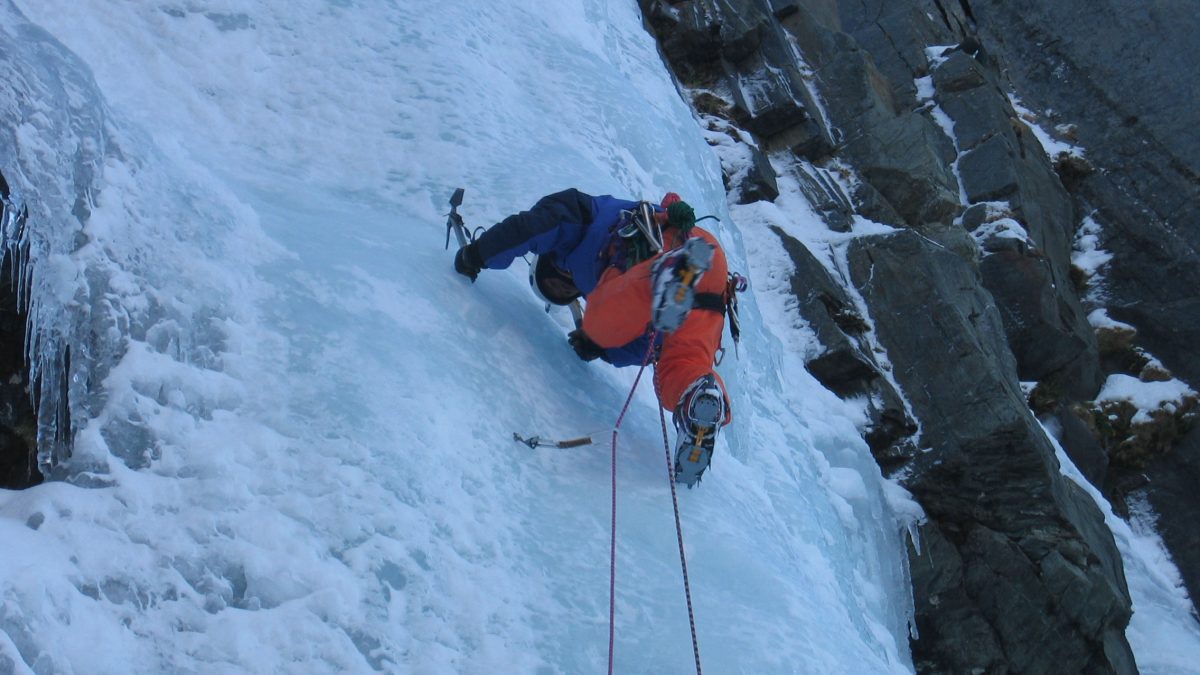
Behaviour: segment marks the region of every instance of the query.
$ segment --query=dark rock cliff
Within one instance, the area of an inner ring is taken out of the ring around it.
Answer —
[[[1063,176],[1078,213],[1093,214],[1103,225],[1103,245],[1113,256],[1099,292],[1109,315],[1137,330],[1118,354],[1141,349],[1159,359],[1171,373],[1200,390],[1200,362],[1195,353],[1200,340],[1200,196],[1200,130],[1196,102],[1200,97],[1200,52],[1195,48],[1200,19],[1192,2],[1174,1],[1140,4],[1103,0],[1090,3],[972,0],[973,29],[1006,66],[1007,73],[1031,106],[1050,111],[1050,123],[1071,125],[1071,132],[1086,149],[1093,170]],[[1116,463],[1102,482],[1116,497],[1146,498],[1159,517],[1160,532],[1178,565],[1193,599],[1200,597],[1200,552],[1195,527],[1200,511],[1194,488],[1200,449],[1197,433],[1184,424],[1168,432],[1167,444],[1178,447],[1144,461],[1127,461],[1115,447]]]
[[[831,231],[853,233],[856,217],[897,227],[891,235],[863,235],[842,244],[841,269],[831,270],[780,228],[775,231],[796,265],[792,283],[800,313],[825,349],[808,362],[809,371],[836,394],[869,398],[868,444],[884,472],[901,478],[930,516],[911,552],[919,638],[912,645],[919,672],[1136,673],[1124,631],[1132,610],[1119,552],[1095,502],[1061,472],[1047,428],[1053,428],[1074,463],[1124,511],[1124,496],[1145,494],[1160,513],[1163,533],[1191,585],[1200,578],[1185,560],[1200,553],[1191,524],[1200,507],[1183,494],[1200,461],[1200,447],[1184,402],[1150,428],[1131,423],[1131,411],[1095,399],[1112,373],[1154,381],[1177,375],[1195,387],[1195,360],[1187,352],[1200,321],[1196,306],[1196,171],[1195,82],[1146,107],[1140,94],[1198,69],[1173,54],[1195,31],[1172,26],[1162,47],[1145,38],[1175,18],[1195,29],[1183,2],[1131,10],[1111,0],[1097,4],[915,0],[640,0],[648,28],[706,128],[745,145],[748,161],[723,166],[733,204],[778,197],[777,173],[788,173]],[[1101,243],[1113,256],[1101,279],[1072,264],[1084,220],[1099,222]],[[1087,155],[1048,155],[1034,122],[1069,135]],[[1097,329],[1088,315],[1099,308],[1126,325]],[[1134,61],[1103,47],[1096,34],[1133,47]],[[1115,39],[1128,15],[1137,32]],[[1033,109],[1055,112],[1035,120]]]
[[[1102,0],[1090,3],[972,0],[973,27],[1032,106],[1051,111],[1051,122],[1070,125],[1097,170],[1070,178],[1070,189],[1081,210],[1096,210],[1105,225],[1105,245],[1114,255],[1106,285],[1109,314],[1138,328],[1138,341],[1192,388],[1200,387],[1200,359],[1195,359],[1195,347],[1200,337],[1200,246],[1200,127],[1197,123],[1196,102],[1200,97],[1200,84],[1193,75],[1200,69],[1196,38],[1200,23],[1194,3],[1177,0],[1144,4]]]
[[[917,668],[930,672],[968,672],[981,667],[986,672],[1130,672],[1132,662],[1122,632],[1131,612],[1119,554],[1095,504],[1073,483],[1061,477],[1051,444],[1024,404],[998,306],[968,264],[910,231],[853,244],[849,252],[852,280],[872,308],[881,341],[895,366],[896,378],[921,422],[926,451],[911,458],[905,481],[930,518],[920,531],[921,545],[912,562],[920,639],[913,644]],[[915,264],[925,273],[912,275]]]

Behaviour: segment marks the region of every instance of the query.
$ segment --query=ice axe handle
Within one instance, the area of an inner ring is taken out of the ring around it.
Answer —
[[[457,212],[457,207],[461,205],[464,195],[465,189],[460,187],[455,190],[450,199],[451,210],[448,216],[446,242],[446,247],[448,250],[451,230],[453,232],[458,242],[460,248],[468,244],[464,223],[462,218]]]

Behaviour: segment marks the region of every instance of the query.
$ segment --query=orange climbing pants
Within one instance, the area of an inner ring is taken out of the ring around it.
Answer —
[[[605,270],[593,292],[588,295],[583,322],[583,332],[599,346],[607,349],[621,347],[644,335],[649,327],[652,310],[652,291],[651,268],[657,256],[622,272],[615,267]],[[665,410],[674,411],[687,387],[704,375],[713,373],[724,393],[724,381],[712,370],[716,354],[720,346],[724,324],[724,314],[704,309],[692,309],[679,329],[664,337],[655,372],[656,387],[660,403]],[[712,263],[695,287],[695,292],[725,295],[727,280],[727,263],[723,251],[713,236],[702,228],[693,228],[693,236],[700,236],[716,247]],[[727,412],[725,423],[732,421],[731,413]],[[726,393],[726,411],[730,410],[728,397]]]

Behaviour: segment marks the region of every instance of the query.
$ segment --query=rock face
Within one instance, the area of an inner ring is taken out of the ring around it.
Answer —
[[[1200,360],[1195,358],[1195,346],[1200,339],[1200,237],[1200,125],[1196,124],[1196,102],[1200,96],[1200,83],[1186,74],[1200,71],[1200,53],[1195,48],[1200,19],[1192,4],[1180,2],[1133,4],[1113,0],[1052,2],[971,0],[973,26],[990,51],[1006,62],[1009,75],[1032,107],[1054,110],[1047,124],[1069,124],[1098,171],[1070,177],[1069,185],[1079,209],[1095,213],[1105,227],[1104,245],[1114,256],[1105,280],[1110,316],[1137,327],[1139,343],[1195,389],[1200,387]]]
[[[916,228],[953,219],[959,208],[957,183],[949,166],[955,154],[951,142],[930,118],[896,97],[891,84],[876,67],[869,54],[847,35],[823,24],[808,10],[798,6],[780,22],[788,40],[794,40],[808,67],[816,74],[813,81],[828,116],[829,135],[837,145],[839,155],[850,161],[869,185],[885,199],[904,224]],[[821,159],[821,153],[805,153],[809,159]],[[835,87],[825,86],[829,82],[839,83]]]
[[[1200,223],[1200,132],[1196,105],[1200,84],[1188,74],[1200,71],[1200,53],[1195,48],[1200,19],[1192,4],[1179,2],[1132,4],[1114,0],[1054,2],[971,0],[973,28],[995,58],[1004,60],[1010,78],[1032,108],[1051,111],[1044,126],[1068,124],[1096,171],[1062,173],[1078,213],[1091,215],[1103,225],[1102,246],[1114,256],[1103,276],[1102,290],[1109,316],[1133,326],[1132,346],[1153,354],[1174,375],[1200,391],[1200,360],[1195,357],[1200,339]],[[1183,476],[1194,476],[1195,434],[1176,451],[1146,466],[1114,469],[1108,483],[1139,483],[1160,520],[1165,540],[1193,598],[1200,598],[1200,549],[1183,524],[1200,512],[1195,490],[1181,489]],[[1109,363],[1109,370],[1139,375],[1141,364]]]
[[[1029,245],[988,256],[982,267],[984,284],[997,298],[1022,380],[1052,381],[1056,387],[1084,400],[1094,395],[1102,382],[1096,341],[1070,280],[1070,254],[1076,219],[1071,200],[1030,130],[1019,119],[1001,85],[995,61],[949,26],[963,24],[940,7],[918,3],[899,11],[893,2],[885,13],[871,3],[837,3],[837,19],[823,31],[814,16],[799,8],[784,21],[806,58],[822,73],[820,90],[827,109],[844,137],[842,154],[884,198],[905,224],[953,249],[966,252],[962,230],[947,226],[969,203],[1000,202],[1029,235]],[[917,100],[914,80],[927,77],[934,88],[931,103],[953,123],[954,141],[933,121],[933,109]],[[847,26],[851,35],[864,38],[863,44],[833,30],[839,25]],[[929,16],[946,16],[950,25],[930,23]],[[929,45],[955,45],[926,51]]]
[[[1147,483],[1143,492],[1150,506],[1158,515],[1158,531],[1175,559],[1180,562],[1180,572],[1192,598],[1195,599],[1200,588],[1200,567],[1194,563],[1200,559],[1200,530],[1196,525],[1200,520],[1200,505],[1195,498],[1196,486],[1200,484],[1200,428],[1194,428],[1175,451],[1149,467],[1145,472]]]
[[[918,103],[912,81],[928,76],[934,92],[931,102],[950,119],[956,140],[957,168],[966,205],[998,202],[1028,235],[1028,245],[989,252],[981,266],[985,286],[996,296],[1022,381],[1048,381],[1075,398],[1088,399],[1095,395],[1102,381],[1097,343],[1070,278],[1072,241],[1078,220],[1070,198],[1034,135],[1014,110],[1000,76],[1000,65],[969,31],[971,20],[965,3],[908,2],[899,10],[890,2],[884,19],[874,20],[880,13],[876,3],[839,3],[840,17],[850,33],[861,41],[895,84],[896,95]]]
[[[808,362],[809,371],[838,395],[867,395],[873,403],[871,448],[884,471],[901,476],[929,516],[911,553],[919,639],[912,643],[918,672],[1136,673],[1124,632],[1131,610],[1119,554],[1098,509],[1081,488],[1063,477],[1051,444],[1019,383],[1037,382],[1035,401],[1089,477],[1101,485],[1110,477],[1109,447],[1097,440],[1088,401],[1095,397],[1113,361],[1088,322],[1071,256],[1077,227],[1092,208],[1080,198],[1078,184],[1105,175],[1098,162],[1050,160],[1014,99],[1007,51],[980,28],[984,15],[969,2],[854,0],[641,0],[648,26],[659,40],[666,60],[710,126],[752,138],[757,176],[765,176],[763,154],[792,170],[801,191],[831,230],[850,233],[858,215],[899,228],[893,235],[853,238],[847,246],[840,282],[799,242],[777,231],[796,266],[792,282],[800,313],[825,348]],[[740,189],[752,172],[728,167],[727,183],[739,202],[774,198],[771,190]],[[843,198],[820,177],[834,167],[849,167],[854,176]],[[874,354],[886,350],[887,371]]]
[[[911,459],[906,482],[931,519],[921,530],[922,547],[913,553],[912,564],[920,639],[914,642],[914,659],[921,672],[1134,672],[1124,633],[1131,609],[1119,554],[1094,502],[1071,482],[1061,479],[1050,443],[1023,401],[999,309],[967,263],[909,231],[884,238],[855,241],[848,252],[853,282],[871,306],[891,308],[874,314],[880,341],[897,367],[895,375],[923,426],[923,441],[929,448]],[[916,265],[925,272],[915,277],[910,272]]]
[[[883,375],[881,366],[876,362],[869,342],[864,338],[868,325],[843,287],[835,281],[822,264],[803,245],[780,230],[775,231],[796,266],[790,285],[799,302],[799,310],[816,334],[825,351],[805,364],[810,373],[827,388],[840,396],[863,396],[867,399],[870,424],[864,436],[879,465],[890,471],[903,466],[916,451],[909,439],[917,430],[916,422],[909,416],[900,395]]]

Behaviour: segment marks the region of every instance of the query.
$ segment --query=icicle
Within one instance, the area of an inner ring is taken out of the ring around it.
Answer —
[[[35,329],[37,317],[40,313],[40,303],[31,302],[26,314],[25,357],[29,368],[30,398],[36,409],[37,400],[34,391],[34,384],[37,380],[39,370],[36,355],[40,335]]]
[[[26,235],[25,225],[27,217],[27,210],[23,212],[17,223],[18,231],[14,246],[15,265],[18,269],[17,289],[18,311],[23,310],[27,312],[31,294],[31,278],[32,274],[30,262],[30,244]]]
[[[920,527],[921,521],[915,520],[908,520],[905,524],[905,526],[909,539],[913,546],[915,554],[919,557],[921,554],[921,548]]]

